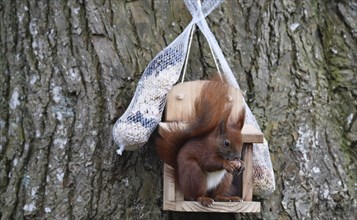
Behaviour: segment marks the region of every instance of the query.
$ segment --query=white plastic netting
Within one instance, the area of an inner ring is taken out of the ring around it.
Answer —
[[[121,155],[124,149],[131,150],[135,150],[148,141],[149,137],[161,120],[163,110],[165,106],[167,93],[177,81],[179,78],[186,55],[188,42],[191,27],[186,28],[184,32],[180,35],[167,47],[156,56],[148,65],[139,81],[133,98],[126,111],[115,124],[113,128],[113,134],[114,140],[119,146],[117,153]]]
[[[119,145],[118,154],[122,154],[124,148],[128,150],[135,150],[147,142],[151,134],[155,129],[161,120],[162,115],[166,102],[166,95],[179,78],[187,56],[190,33],[195,23],[198,26],[210,45],[212,52],[217,60],[227,81],[234,87],[240,88],[213,34],[210,30],[205,18],[209,14],[225,0],[206,0],[201,5],[200,1],[194,0],[184,0],[185,3],[193,18],[182,33],[169,45],[156,56],[149,64],[145,70],[139,82],[133,98],[125,113],[118,119],[113,128],[113,133],[114,141]],[[254,195],[262,197],[269,195],[275,190],[275,183],[274,174],[269,152],[268,144],[266,139],[263,144],[254,144],[253,151],[253,191]],[[246,118],[245,123],[251,124],[260,130],[260,128],[255,118],[245,101],[244,102],[246,109]]]

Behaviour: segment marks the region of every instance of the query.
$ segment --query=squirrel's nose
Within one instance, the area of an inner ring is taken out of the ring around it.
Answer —
[[[241,158],[241,153],[232,153],[231,158],[234,160],[240,160]]]

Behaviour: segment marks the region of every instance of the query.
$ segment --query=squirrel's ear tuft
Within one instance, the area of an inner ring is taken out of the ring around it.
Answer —
[[[223,120],[221,120],[218,126],[218,131],[220,135],[225,133],[226,131],[225,121]]]
[[[243,107],[240,115],[239,116],[237,123],[237,127],[240,131],[242,129],[244,124],[245,118],[245,107]]]

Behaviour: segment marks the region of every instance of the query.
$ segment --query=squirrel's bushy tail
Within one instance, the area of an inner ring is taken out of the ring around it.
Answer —
[[[229,101],[229,88],[228,84],[217,77],[209,81],[203,85],[200,95],[196,98],[193,113],[183,127],[179,122],[175,123],[171,123],[167,129],[161,129],[157,138],[156,139],[156,144],[158,153],[161,159],[175,169],[177,168],[177,155],[183,145],[189,140],[196,137],[202,137],[207,135],[217,127],[221,121],[227,121],[232,108],[232,107]]]

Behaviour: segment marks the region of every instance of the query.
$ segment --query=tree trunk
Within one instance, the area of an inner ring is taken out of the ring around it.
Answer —
[[[3,0],[0,4],[0,130],[0,219],[186,219],[190,218],[233,219],[351,219],[356,216],[357,154],[357,18],[357,3],[352,0],[297,0],[227,0],[206,18],[240,84],[248,103],[260,124],[269,143],[275,173],[276,189],[272,195],[262,200],[262,213],[239,215],[170,213],[162,211],[162,164],[151,141],[139,150],[117,155],[111,132],[113,125],[128,106],[142,72],[153,57],[180,34],[191,18],[182,1],[142,0],[138,1],[82,0],[53,1]],[[202,79],[216,72],[207,43],[202,35],[197,33],[194,37],[187,80]]]

